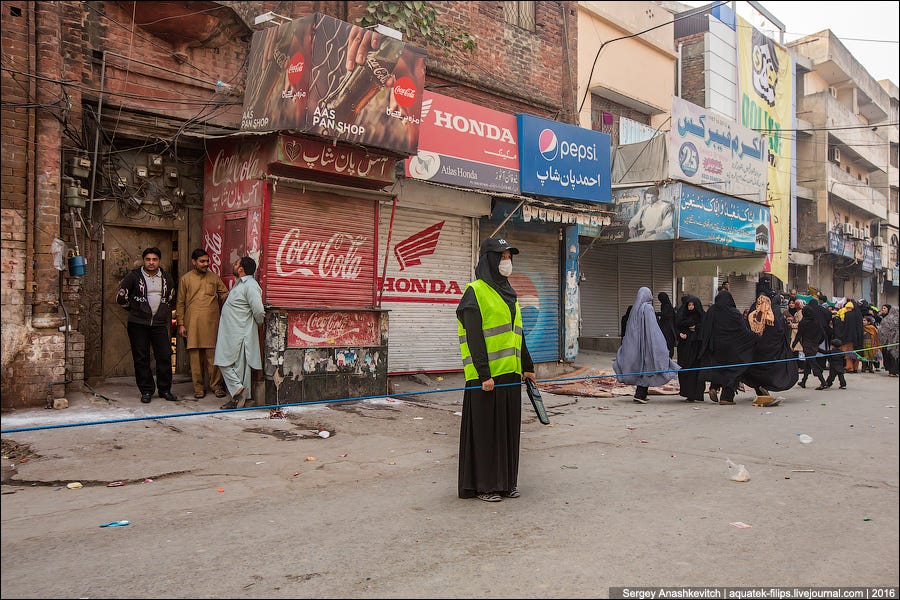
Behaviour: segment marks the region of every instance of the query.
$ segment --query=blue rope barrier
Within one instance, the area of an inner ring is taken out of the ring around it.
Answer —
[[[351,402],[385,398],[385,395],[377,395],[281,404],[181,413],[91,421],[0,430],[0,434],[4,434],[99,425],[200,416],[245,411],[269,409],[277,409],[335,403]],[[801,358],[795,357],[765,361],[698,367],[626,373],[542,380],[538,383],[552,383],[633,376],[657,374],[671,372],[683,372],[769,364],[793,361],[804,361],[808,358],[814,358],[843,355],[853,352],[891,347],[899,345],[895,343],[886,345],[829,353],[818,353],[814,356]],[[403,397],[437,393],[482,389],[480,385],[468,387],[450,388],[390,394],[390,397]],[[518,386],[520,382],[504,384],[496,384],[495,387]]]

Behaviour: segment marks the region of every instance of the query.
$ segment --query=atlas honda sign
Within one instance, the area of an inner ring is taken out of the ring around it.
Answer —
[[[526,114],[518,114],[518,125],[520,156],[521,192],[553,197],[568,198],[600,203],[611,203],[610,135]]]
[[[516,116],[504,113],[425,90],[423,97],[417,155],[406,160],[406,176],[412,178],[472,188],[512,193],[519,193],[519,164]]]

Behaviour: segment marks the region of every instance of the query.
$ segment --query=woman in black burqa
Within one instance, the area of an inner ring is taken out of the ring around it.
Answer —
[[[733,405],[736,388],[742,375],[747,371],[748,363],[752,361],[754,348],[757,342],[757,337],[749,328],[746,321],[736,307],[731,293],[723,290],[717,294],[713,304],[703,317],[700,329],[700,363],[705,368],[699,372],[702,380],[711,382],[712,386],[721,388],[721,397],[715,396],[710,392],[711,400],[722,405]]]
[[[523,337],[521,351],[522,373],[510,373],[491,378],[486,345],[482,327],[482,315],[474,291],[468,286],[456,310],[458,320],[465,329],[467,342],[473,363],[478,373],[478,379],[467,381],[464,393],[460,435],[458,481],[458,494],[460,498],[477,498],[491,502],[520,496],[517,486],[522,396],[521,385],[523,378],[535,379],[534,366]],[[501,275],[500,265],[502,257],[508,260],[519,251],[500,238],[488,238],[482,244],[475,275],[500,294],[508,308],[514,323],[518,296],[506,276]]]
[[[705,383],[701,378],[698,370],[693,370],[700,366],[699,355],[701,342],[700,337],[700,332],[704,311],[701,301],[697,297],[688,295],[684,299],[676,315],[675,322],[678,338],[678,362],[682,369],[678,372],[680,395],[686,398],[683,402],[702,402],[705,389]]]
[[[758,338],[754,347],[752,363],[757,363],[749,367],[741,379],[744,383],[754,388],[758,396],[766,396],[771,391],[782,391],[792,388],[798,381],[798,362],[789,346],[789,328],[780,310],[773,308],[773,304],[778,305],[781,298],[772,291],[759,295],[748,316],[748,326]]]
[[[674,352],[678,338],[676,331],[676,312],[668,295],[666,292],[659,292],[657,297],[660,303],[660,311],[658,315],[658,320],[660,328],[666,340],[670,358],[674,357]],[[679,355],[679,361],[681,360]]]
[[[798,324],[798,331],[795,346],[800,345],[805,356],[805,369],[803,377],[799,382],[800,388],[805,388],[810,374],[814,374],[818,379],[821,386],[825,385],[822,366],[816,356],[820,352],[822,344],[826,342],[826,334],[821,320],[817,315],[818,308],[810,304],[802,307],[802,318]]]

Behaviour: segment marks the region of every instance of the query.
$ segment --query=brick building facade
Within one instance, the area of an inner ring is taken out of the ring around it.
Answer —
[[[365,13],[368,2],[29,2],[11,0],[2,2],[2,280],[2,407],[42,406],[87,379],[128,375],[130,362],[121,310],[113,304],[111,294],[122,275],[139,264],[140,247],[153,244],[164,248],[163,265],[178,274],[188,271],[190,249],[201,245],[203,140],[238,129],[254,17],[269,10],[291,18],[318,11],[352,23]],[[476,39],[476,49],[470,53],[411,37],[410,41],[427,49],[426,88],[510,113],[525,112],[565,122],[574,122],[575,2],[531,2],[534,21],[512,24],[502,2],[435,2],[439,23],[464,29]],[[64,265],[75,252],[87,260],[84,276],[70,276]],[[57,238],[65,242],[68,251],[56,260],[51,251]],[[74,163],[91,161],[87,175]],[[177,355],[178,369],[186,369],[182,350]]]

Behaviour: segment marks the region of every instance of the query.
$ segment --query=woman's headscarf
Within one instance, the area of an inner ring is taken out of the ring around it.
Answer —
[[[773,326],[775,323],[775,319],[770,298],[766,295],[761,294],[757,299],[755,310],[748,314],[748,319],[751,330],[758,335],[762,335],[764,333],[766,326]]]
[[[846,313],[854,308],[853,302],[848,300],[843,305],[838,311],[837,314],[840,320],[843,321],[845,320]]]
[[[476,278],[484,281],[499,293],[507,303],[511,304],[516,302],[517,298],[517,293],[509,282],[508,278],[499,274],[499,263],[501,259],[502,253],[489,250],[482,250],[475,271]]]

